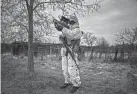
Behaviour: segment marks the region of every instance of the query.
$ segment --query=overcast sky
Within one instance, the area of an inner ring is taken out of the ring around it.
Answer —
[[[135,0],[104,0],[101,4],[101,6],[100,13],[95,13],[80,19],[79,18],[81,29],[86,32],[91,32],[95,34],[97,36],[104,37],[108,40],[110,44],[113,44],[115,40],[115,33],[120,31],[124,28],[126,27],[133,28],[137,26],[137,1]]]
[[[95,13],[88,15],[84,17],[78,17],[80,23],[80,27],[82,31],[87,32],[91,32],[96,36],[100,37],[104,37],[108,40],[110,44],[114,44],[115,38],[115,34],[120,31],[126,27],[133,28],[137,26],[137,1],[135,0],[104,0],[101,4],[101,10],[100,8],[99,13]],[[92,0],[88,0],[89,4]],[[56,15],[58,15],[57,13]]]

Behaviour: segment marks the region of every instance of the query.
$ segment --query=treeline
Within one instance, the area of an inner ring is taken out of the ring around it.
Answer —
[[[121,53],[120,58],[120,59],[124,61],[125,59],[125,58],[129,60],[131,60],[134,58],[132,57],[137,58],[137,27],[134,28],[130,29],[131,28],[126,28],[122,30],[122,31],[117,33],[116,36],[117,37],[116,42],[117,43],[115,47],[115,56],[114,60],[117,60],[117,55],[119,51]],[[120,47],[118,46],[121,45]]]

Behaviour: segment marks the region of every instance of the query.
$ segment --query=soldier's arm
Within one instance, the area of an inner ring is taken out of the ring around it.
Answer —
[[[78,39],[82,37],[82,32],[78,29],[80,28],[76,28],[72,30],[65,28],[63,28],[62,31],[63,35],[67,37],[68,38],[73,40],[74,39]]]

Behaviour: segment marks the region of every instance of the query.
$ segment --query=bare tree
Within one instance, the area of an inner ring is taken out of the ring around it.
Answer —
[[[108,47],[109,49],[109,44],[105,38],[103,37],[99,38],[98,39],[96,45],[97,45],[99,53],[100,53],[99,56],[100,59],[103,53],[104,55],[105,53],[105,58],[106,60],[106,56],[109,50]]]
[[[11,18],[13,19],[11,20],[5,21],[6,26],[4,27],[11,26],[19,26],[23,28],[24,28],[27,33],[28,39],[28,70],[30,73],[34,73],[34,69],[33,52],[33,40],[38,34],[40,37],[44,34],[48,35],[51,34],[52,26],[51,27],[52,22],[52,21],[53,20],[48,18],[48,14],[44,11],[46,11],[46,9],[53,9],[53,11],[57,9],[63,10],[62,11],[63,13],[67,13],[70,10],[74,10],[76,14],[84,15],[84,13],[93,13],[94,11],[98,11],[98,10],[100,7],[99,3],[101,2],[99,1],[97,1],[92,4],[87,5],[89,4],[84,3],[84,0],[10,0],[2,0],[3,4],[4,2],[2,9],[3,11],[1,12],[6,13],[2,16],[7,15]],[[10,16],[8,13],[10,12],[11,13]],[[5,18],[6,20],[7,18],[7,17]],[[4,23],[4,22],[2,23],[3,25]],[[6,5],[7,4],[9,5]],[[44,32],[41,32],[42,31]]]
[[[130,28],[127,28],[123,29],[123,31],[118,33],[119,34],[116,34],[117,39],[116,40],[117,43],[122,44],[121,51],[121,56],[124,60],[124,50],[126,49],[126,50],[128,54],[128,58],[130,58],[130,57],[136,48],[136,44],[137,38],[136,39],[137,35],[137,28],[135,28],[132,30],[128,29]],[[125,48],[125,45],[128,45],[127,48]]]
[[[90,45],[90,49],[91,53],[88,60],[89,62],[92,58],[93,60],[93,46],[95,43],[97,38],[91,33],[87,32],[89,33],[85,33],[84,36],[85,42],[89,47]]]
[[[20,18],[19,20],[20,17],[21,19],[20,14],[23,16],[24,14],[22,13],[25,13],[24,10],[16,9],[19,8],[19,3],[21,3],[21,0],[18,0],[17,2],[14,0],[2,0],[1,11],[2,11],[1,14],[2,15],[1,19],[2,29],[1,27],[2,37],[2,42],[9,43],[15,40],[15,39],[19,39],[17,37],[18,35],[19,37],[20,31],[19,32],[18,34],[17,28],[18,29],[20,29],[20,25],[22,29],[21,33],[22,31],[22,34],[20,36],[23,36],[26,32],[23,31],[26,30],[22,27],[24,26],[19,24],[19,23],[15,25],[15,21],[18,22],[20,22]],[[23,20],[23,17],[22,18]]]
[[[117,59],[118,51],[118,45],[116,45],[115,48],[115,52],[114,61],[118,60]]]
[[[134,42],[133,42],[135,46],[134,50],[135,49],[136,52],[137,50],[137,27],[135,27],[134,29],[133,27],[134,37]]]

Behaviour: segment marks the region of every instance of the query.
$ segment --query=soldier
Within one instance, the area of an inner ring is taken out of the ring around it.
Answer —
[[[74,15],[75,16],[70,16],[69,26],[69,30],[68,28],[62,28],[62,36],[61,34],[60,39],[63,43],[63,47],[61,48],[62,64],[63,76],[64,74],[65,81],[64,86],[63,84],[60,88],[62,89],[67,87],[72,84],[73,86],[71,90],[69,91],[72,93],[76,92],[78,88],[79,88],[81,83],[79,73],[78,61],[77,56],[78,58],[78,53],[80,42],[80,38],[81,38],[83,33],[80,30],[78,20],[76,16]],[[69,51],[67,50],[69,49],[70,50],[72,54],[71,55]],[[68,48],[66,48],[67,45]]]

